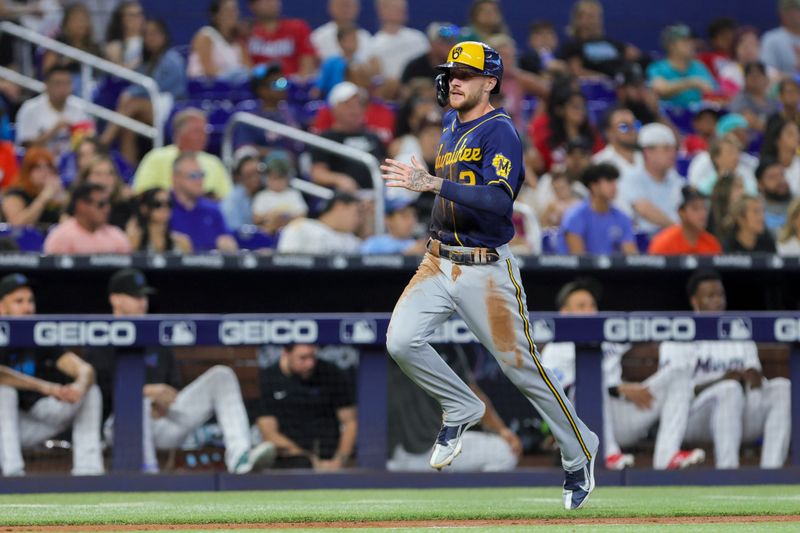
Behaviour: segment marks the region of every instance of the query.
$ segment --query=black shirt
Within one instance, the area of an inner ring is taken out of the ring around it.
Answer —
[[[750,253],[754,252],[775,253],[776,251],[776,247],[773,239],[769,232],[766,231],[758,236],[755,246],[751,249],[746,248],[736,239],[735,235],[732,235],[723,242],[723,249],[725,253]]]
[[[562,47],[559,53],[559,58],[566,60],[576,57],[580,57],[584,68],[597,72],[613,78],[621,69],[624,63],[625,45],[621,42],[604,38],[583,41],[575,39],[567,41]]]
[[[183,387],[173,349],[166,347],[152,347],[145,349],[143,356],[146,370],[145,384],[165,383],[179,390]],[[116,362],[116,348],[112,347],[88,348],[84,355],[84,359],[94,367],[96,375],[96,384],[100,387],[103,397],[104,419],[113,412],[113,390]]]
[[[543,70],[543,66],[541,58],[538,52],[531,50],[520,56],[518,63],[521,69],[538,75]]]
[[[337,409],[354,406],[354,392],[345,374],[333,364],[318,359],[313,375],[307,380],[303,380],[296,376],[285,376],[277,363],[260,371],[261,399],[261,409],[260,416],[271,416],[276,417],[281,432],[305,450],[325,459],[333,457],[338,446],[340,434],[340,423],[336,415]]]
[[[404,69],[401,78],[402,83],[407,83],[411,80],[417,78],[423,78],[433,81],[439,72],[431,64],[428,53],[425,53],[409,62]]]
[[[21,373],[47,381],[60,384],[66,384],[72,382],[71,378],[60,371],[56,366],[57,360],[67,351],[60,348],[27,348],[0,348],[0,363]],[[25,390],[20,390],[18,394],[20,410],[29,410],[43,395],[38,392]]]
[[[51,226],[59,223],[62,210],[61,204],[48,203],[45,207],[40,216],[38,221],[34,224],[36,228],[44,232],[48,231]],[[23,202],[27,208],[35,199],[23,189],[14,187],[8,189],[3,193],[5,197],[12,196],[18,196]]]
[[[331,171],[345,174],[355,179],[361,189],[373,189],[372,179],[368,168],[361,163],[348,158],[341,157],[328,151],[313,149],[311,153],[313,163],[326,163]],[[326,138],[369,153],[381,161],[386,157],[385,147],[379,137],[373,133],[366,130],[355,133],[344,133],[332,130],[328,130],[320,135]]]

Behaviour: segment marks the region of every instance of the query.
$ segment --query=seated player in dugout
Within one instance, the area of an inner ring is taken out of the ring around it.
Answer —
[[[318,346],[304,344],[289,344],[284,346],[279,361],[261,370],[261,412],[257,422],[264,441],[274,444],[278,453],[273,468],[311,468],[322,471],[341,470],[353,456],[357,435],[357,411],[352,384],[346,375],[335,365],[317,358]]]
[[[439,404],[406,376],[394,361],[390,359],[388,376],[389,400],[388,429],[390,457],[386,468],[391,471],[426,471],[430,469],[429,460],[434,444],[430,436],[436,434],[441,424],[442,414]],[[468,431],[463,434],[464,448],[459,460],[453,463],[448,471],[464,472],[473,471],[483,472],[512,470],[516,467],[523,448],[522,442],[515,432],[510,430],[495,410],[491,401],[475,380],[462,345],[437,346],[437,351],[455,372],[486,405],[486,410],[480,424],[483,431]]]
[[[682,469],[703,461],[706,455],[702,449],[680,450],[686,428],[692,392],[688,371],[680,367],[662,368],[641,383],[623,378],[623,357],[631,351],[631,345],[603,342],[601,346],[603,354],[603,426],[606,467],[614,471],[634,466],[634,456],[620,449],[631,447],[647,437],[651,430],[658,424],[652,465],[656,469]],[[589,315],[597,313],[600,290],[599,282],[592,279],[579,279],[563,286],[557,296],[556,304],[561,315]],[[575,344],[571,342],[551,342],[544,346],[542,353],[542,363],[553,369],[564,388],[572,391],[575,380]]]
[[[0,463],[4,476],[21,476],[26,473],[21,449],[36,446],[72,427],[73,475],[99,475],[104,473],[100,431],[102,416],[102,399],[100,390],[95,384],[95,374],[92,367],[75,354],[62,348],[17,348],[8,347],[0,349],[0,389]],[[36,304],[31,282],[26,276],[15,272],[0,279],[0,317],[24,317],[36,314]]]
[[[180,447],[190,433],[214,417],[221,428],[225,447],[225,463],[229,473],[242,474],[264,469],[274,459],[275,449],[270,443],[263,443],[251,448],[250,425],[243,401],[237,376],[229,366],[216,365],[183,388],[174,351],[168,347],[146,347],[144,357],[146,368],[144,394],[143,455],[143,470],[149,474],[160,471],[155,449],[166,450]],[[149,296],[156,292],[148,283],[143,273],[135,269],[123,269],[112,275],[108,286],[109,300],[114,317],[133,317],[146,315],[149,308]],[[116,351],[114,347],[88,348],[85,357],[97,370],[97,380],[108,408],[107,413],[113,412],[112,407]],[[105,434],[107,442],[112,442],[114,421],[112,417],[107,420]]]
[[[739,468],[741,443],[755,443],[762,440],[760,468],[781,468],[785,463],[789,448],[791,429],[791,385],[788,379],[781,377],[766,379],[763,373],[756,344],[750,339],[751,333],[748,323],[739,317],[720,323],[730,340],[700,341],[689,343],[664,342],[660,348],[660,366],[684,366],[690,371],[694,395],[691,403],[685,441],[695,443],[713,443],[717,469]],[[697,313],[724,313],[727,307],[726,293],[720,274],[711,269],[701,269],[692,274],[687,285],[687,293],[693,310]]]

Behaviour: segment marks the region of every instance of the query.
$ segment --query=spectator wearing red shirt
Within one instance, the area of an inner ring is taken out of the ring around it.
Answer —
[[[736,39],[738,26],[737,22],[733,19],[728,17],[722,17],[714,20],[710,23],[707,29],[710,49],[698,54],[698,58],[709,70],[715,78],[719,77],[720,69],[732,60],[734,45]]]
[[[247,46],[253,65],[271,62],[279,62],[285,75],[298,75],[302,77],[310,77],[316,69],[316,62],[315,51],[310,40],[311,29],[305,21],[298,19],[284,19],[280,18],[282,5],[281,0],[249,0],[248,5],[255,18],[248,40]]]
[[[690,186],[684,186],[682,190],[682,201],[678,209],[679,223],[666,228],[654,236],[649,245],[648,253],[656,255],[714,255],[722,252],[722,248],[718,240],[705,229],[707,225],[709,212],[705,198],[697,190]]]
[[[693,133],[686,135],[683,142],[682,151],[686,157],[693,157],[699,153],[707,150],[715,136],[716,125],[719,119],[719,112],[717,108],[710,106],[702,106],[696,113],[692,119],[692,123]]]
[[[369,99],[366,105],[364,117],[364,125],[366,129],[378,136],[387,147],[394,139],[394,135],[396,130],[396,119],[395,112],[388,106],[377,100]],[[319,110],[310,127],[311,132],[319,135],[333,127],[334,121],[334,114],[331,106],[327,105]],[[349,85],[356,85],[349,81],[345,81]],[[352,88],[347,89],[351,92]],[[365,92],[362,86],[361,90]]]

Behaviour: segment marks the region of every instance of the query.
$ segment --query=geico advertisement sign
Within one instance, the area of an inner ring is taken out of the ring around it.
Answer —
[[[35,324],[33,332],[35,345],[42,346],[82,345],[89,346],[132,346],[136,341],[136,328],[133,322],[115,321],[57,322],[42,321]]]
[[[315,343],[318,339],[318,326],[315,320],[299,319],[301,320],[227,320],[222,322],[219,327],[219,335],[221,343],[225,345],[303,343]]]
[[[636,342],[659,341],[687,341],[694,340],[696,328],[694,319],[687,317],[625,317],[605,319],[603,326],[605,340],[612,342]]]
[[[790,318],[777,318],[774,323],[774,332],[775,340],[779,342],[793,342],[800,341],[800,319]]]

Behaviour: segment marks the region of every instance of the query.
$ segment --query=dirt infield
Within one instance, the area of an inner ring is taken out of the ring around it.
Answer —
[[[704,524],[800,522],[800,515],[784,515],[764,516],[752,515],[750,516],[694,516],[672,517],[645,517],[546,519],[472,520],[435,520],[389,521],[311,522],[282,523],[218,524],[170,524],[104,525],[36,526],[0,526],[0,533],[37,532],[59,533],[84,531],[91,532],[175,530],[221,530],[278,529],[314,529],[319,528],[342,529],[365,528],[432,528],[509,526],[588,525],[638,525],[661,524]]]

